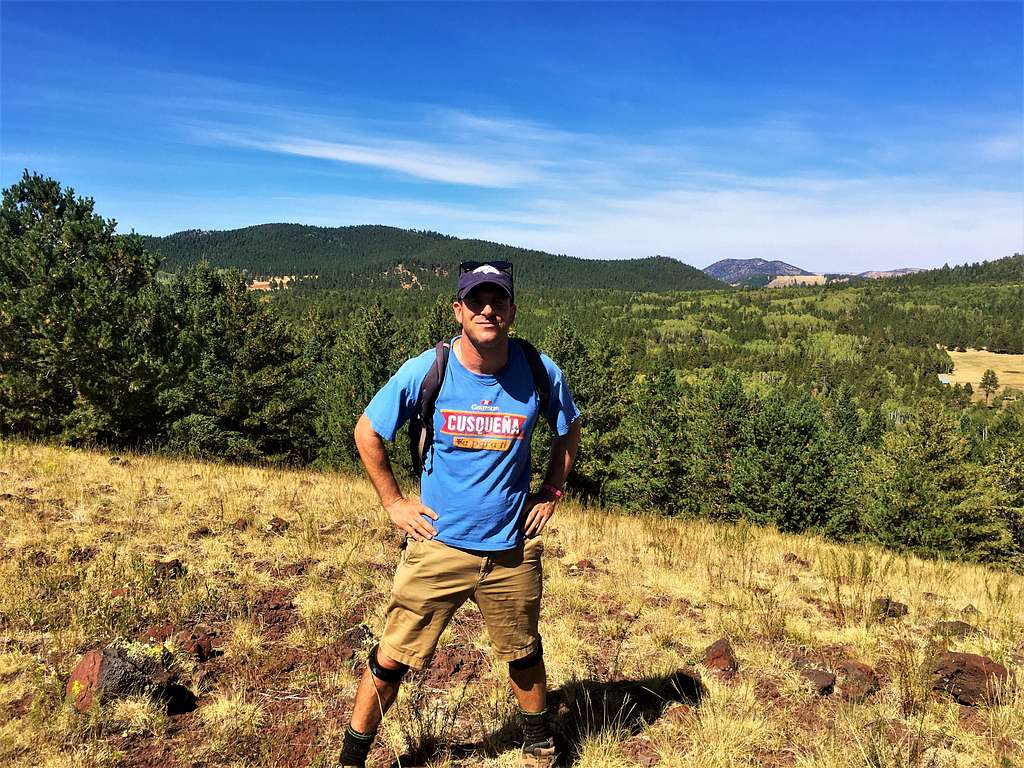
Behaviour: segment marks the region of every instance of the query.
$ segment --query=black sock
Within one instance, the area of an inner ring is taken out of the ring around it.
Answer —
[[[364,734],[354,730],[350,724],[346,730],[343,744],[339,759],[339,764],[345,766],[364,766],[369,752],[374,742],[377,732]]]
[[[552,738],[552,733],[547,716],[547,708],[537,713],[529,713],[520,709],[520,714],[523,720],[524,736],[524,742],[526,746],[530,746],[547,741]]]

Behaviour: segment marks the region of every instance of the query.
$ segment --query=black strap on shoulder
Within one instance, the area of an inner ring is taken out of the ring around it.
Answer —
[[[421,384],[414,413],[409,422],[410,451],[413,471],[418,476],[422,472],[425,455],[433,440],[433,416],[437,399],[444,377],[451,346],[446,342],[440,340],[435,347],[435,360]]]
[[[525,356],[530,368],[538,398],[539,412],[554,430],[555,425],[551,423],[548,410],[551,396],[551,381],[547,370],[543,363],[539,351],[529,342],[521,338],[515,338],[511,340],[518,344]]]

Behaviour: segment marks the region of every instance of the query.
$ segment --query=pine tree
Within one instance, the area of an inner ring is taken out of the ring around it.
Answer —
[[[719,519],[734,519],[737,511],[733,503],[733,474],[737,451],[741,443],[741,431],[750,411],[751,403],[743,388],[741,379],[735,371],[718,368],[712,371],[710,376],[699,384],[691,397],[687,399],[685,420],[689,423],[692,470],[684,502],[690,514]]]
[[[67,441],[137,443],[154,430],[157,416],[153,406],[160,362],[154,355],[157,291],[155,283],[156,259],[146,252],[138,235],[116,235],[116,222],[95,214],[93,199],[77,197],[71,188],[62,188],[57,181],[26,171],[20,181],[4,191],[0,218],[0,432],[53,437]]]
[[[635,380],[627,399],[629,405],[617,430],[623,448],[612,458],[611,476],[604,488],[603,497],[606,501],[628,508],[658,511],[667,514],[677,514],[686,510],[686,494],[689,489],[690,449],[685,421],[682,417],[680,393],[673,370],[663,369],[656,374]]]
[[[991,369],[987,369],[984,373],[980,385],[981,389],[986,393],[986,403],[987,405],[991,396],[999,386],[998,375]]]
[[[158,397],[167,419],[167,446],[170,450],[196,456],[214,456],[236,461],[296,462],[308,460],[309,426],[305,418],[310,396],[303,385],[306,374],[300,349],[289,328],[270,305],[247,290],[244,277],[238,271],[216,270],[205,263],[198,264],[170,285],[169,313],[178,329],[167,357],[168,384]]]
[[[810,398],[791,399],[779,392],[774,393],[757,401],[743,425],[735,458],[731,489],[733,516],[746,518],[759,523],[773,525],[786,532],[798,532],[810,529],[824,530],[833,516],[845,505],[845,458],[845,439],[838,435],[831,441],[822,413],[816,401]]]
[[[434,347],[439,341],[448,341],[461,332],[455,320],[452,305],[452,300],[448,294],[441,294],[433,304],[428,308],[419,321],[413,349],[407,350],[408,355],[414,355],[426,349]]]
[[[989,472],[970,459],[971,443],[958,429],[956,416],[943,409],[938,401],[924,400],[903,429],[889,432],[873,456],[865,473],[864,529],[869,538],[885,546],[926,556],[987,561],[1003,559],[1012,551],[1012,537],[1005,520],[998,514],[999,502]]]
[[[403,346],[395,318],[378,299],[349,318],[347,327],[341,332],[317,376],[318,384],[314,403],[316,432],[320,443],[318,461],[321,466],[340,467],[359,467],[353,435],[356,422],[374,395],[396,371]]]

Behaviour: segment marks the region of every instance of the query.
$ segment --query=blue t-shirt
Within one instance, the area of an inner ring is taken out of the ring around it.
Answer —
[[[462,548],[489,551],[507,550],[517,546],[522,537],[520,513],[529,490],[531,470],[530,438],[538,416],[539,404],[529,364],[519,345],[510,342],[508,363],[495,375],[476,374],[466,369],[451,350],[433,416],[434,434],[432,448],[425,457],[421,483],[421,501],[440,517],[433,524],[439,541]],[[413,414],[422,382],[435,359],[434,348],[406,362],[372,399],[365,412],[377,434],[391,442],[399,429]],[[547,419],[560,437],[580,415],[560,369],[547,355],[541,355],[552,384]]]

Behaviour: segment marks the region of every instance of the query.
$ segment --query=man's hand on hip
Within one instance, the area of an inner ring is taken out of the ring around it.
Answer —
[[[400,529],[408,534],[417,541],[432,539],[437,532],[431,524],[424,519],[424,515],[434,520],[438,520],[438,514],[415,499],[400,498],[385,506],[385,510],[393,523]]]
[[[547,523],[554,513],[558,498],[552,498],[550,494],[543,492],[528,495],[524,505],[527,512],[524,528],[526,538],[532,538],[540,534]]]

